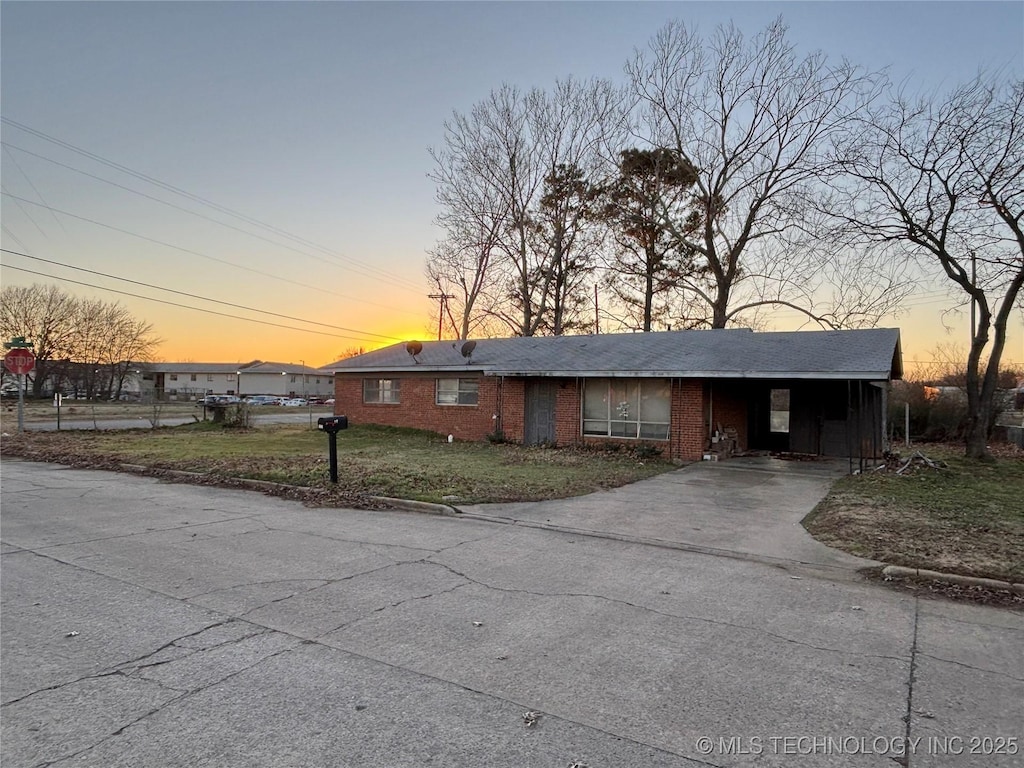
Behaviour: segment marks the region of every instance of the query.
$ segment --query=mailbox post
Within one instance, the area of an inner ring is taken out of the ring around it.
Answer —
[[[348,428],[348,423],[347,416],[343,416],[324,417],[318,418],[317,427],[328,434],[329,440],[329,456],[330,478],[333,483],[338,483],[337,444],[337,433]]]

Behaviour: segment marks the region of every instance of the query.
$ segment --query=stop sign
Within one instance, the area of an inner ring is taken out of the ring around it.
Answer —
[[[31,350],[23,348],[18,348],[8,351],[4,358],[4,364],[8,371],[15,374],[22,375],[30,373],[33,369],[35,365],[35,356]]]

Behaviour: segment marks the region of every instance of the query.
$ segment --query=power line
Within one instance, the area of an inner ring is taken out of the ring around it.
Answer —
[[[27,246],[4,224],[0,224],[0,229],[5,233],[20,246],[27,249]]]
[[[29,212],[23,207],[19,201],[20,198],[16,198],[8,192],[6,187],[0,184],[0,193],[13,197],[14,197],[16,205],[41,234],[45,240],[49,241],[49,238],[44,231]]]
[[[393,337],[366,331],[344,327],[282,314],[189,293],[117,276],[23,253],[4,248],[0,248],[2,252],[65,268],[71,269],[136,285],[235,308],[281,318],[369,336],[377,336],[384,340],[395,341],[399,340]]]
[[[117,188],[229,229],[311,258],[334,267],[341,266],[336,262],[264,236],[173,203],[78,168],[7,142],[1,143],[13,160],[13,156],[8,150],[13,149]],[[393,286],[396,280],[408,284],[397,286],[406,290],[419,292],[420,288],[412,283],[386,273],[381,276],[362,269],[360,265],[356,264],[357,273],[378,280],[386,280]],[[45,205],[45,200],[39,196]]]
[[[417,290],[421,290],[411,282],[384,272],[350,257],[338,254],[325,247],[270,224],[261,221],[214,202],[99,155],[76,146],[6,117],[0,117],[0,121],[43,140],[84,156],[109,167],[211,208],[225,214],[298,242],[367,270],[379,272],[392,282],[404,282]]]
[[[4,147],[6,153],[21,175],[22,175],[41,202],[47,204],[45,199],[38,189],[10,151],[5,145]],[[51,211],[51,215],[61,228],[66,233],[62,222]]]
[[[23,268],[5,264],[1,267],[60,281],[139,299],[227,318],[295,331],[350,340],[354,341],[372,343],[378,340],[344,335],[288,326],[281,324],[200,308],[111,288],[88,283],[67,278],[59,277]]]
[[[44,207],[72,218],[99,226],[149,242],[203,258],[222,264],[300,287],[314,290],[347,299],[361,301],[357,299],[339,294],[331,290],[293,280],[232,262],[197,251],[168,243],[118,227],[52,207],[14,195],[3,190],[2,194],[15,200],[24,202],[34,206]],[[383,307],[389,309],[393,307]]]

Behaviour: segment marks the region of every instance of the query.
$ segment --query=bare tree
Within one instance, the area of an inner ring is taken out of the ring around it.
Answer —
[[[1008,321],[1021,300],[1024,270],[1024,80],[1013,81],[999,73],[982,75],[942,96],[913,100],[896,93],[891,102],[878,108],[862,123],[863,133],[842,143],[843,168],[858,182],[849,193],[844,221],[875,243],[893,260],[910,254],[922,267],[940,275],[960,302],[972,305],[972,336],[967,357],[965,381],[968,404],[966,455],[975,458],[989,457],[987,445]]]
[[[508,332],[525,336],[566,330],[575,300],[593,263],[593,244],[587,238],[586,186],[600,160],[608,122],[622,119],[621,95],[606,81],[580,82],[572,79],[557,83],[551,93],[536,88],[524,93],[508,84],[493,92],[466,115],[457,113],[445,124],[444,146],[430,150],[436,166],[430,176],[438,185],[437,198],[443,209],[437,220],[447,234],[428,260],[427,275],[440,289],[457,295],[452,317],[447,318],[456,334],[466,337],[483,315],[498,320]]]
[[[92,398],[99,394],[119,396],[133,365],[151,360],[159,343],[150,324],[135,317],[121,304],[78,298],[53,285],[36,284],[28,287],[6,285],[0,294],[0,334],[6,336],[22,336],[33,342],[37,361],[32,393],[39,397],[48,382],[57,389],[67,380],[77,389]]]
[[[703,267],[682,278],[687,302],[701,306],[708,326],[721,329],[745,312],[762,307],[788,307],[803,311],[823,325],[841,325],[845,305],[856,304],[850,316],[875,320],[897,305],[907,288],[894,279],[884,280],[858,257],[845,252],[823,252],[809,230],[814,201],[838,170],[835,160],[827,151],[832,137],[871,102],[878,92],[878,79],[845,62],[831,66],[820,52],[800,57],[787,39],[780,19],[749,40],[733,25],[720,27],[706,40],[680,22],[670,22],[652,40],[647,51],[638,51],[626,68],[646,135],[640,137],[655,147],[671,151],[696,170],[694,201],[701,225],[693,231],[690,219],[666,208],[663,212],[665,225]],[[846,275],[847,284],[875,287],[871,294],[832,292],[834,307],[816,312],[826,267]],[[871,282],[858,278],[861,271],[871,274]]]
[[[465,339],[472,335],[480,335],[491,316],[492,305],[496,298],[500,271],[491,265],[508,225],[508,205],[492,184],[458,159],[437,153],[438,164],[431,177],[437,182],[437,200],[443,209],[435,221],[445,229],[445,238],[430,250],[425,269],[428,280],[440,293],[455,297],[443,303],[447,321],[458,338]]]
[[[524,304],[521,319],[506,313],[500,315],[513,332],[530,336],[536,325],[534,315],[534,286],[530,283],[532,259],[528,236],[527,212],[542,183],[543,174],[530,118],[539,95],[536,91],[525,93],[512,86],[504,85],[472,108],[468,116],[457,112],[445,124],[444,146],[430,150],[436,166],[431,176],[439,186],[438,199],[446,206],[472,200],[494,205],[493,214],[499,219],[494,246],[488,249],[486,269],[507,269],[512,294],[530,297]],[[458,185],[472,185],[478,188],[475,192],[460,190]],[[500,253],[501,265],[494,265],[492,251]]]
[[[152,324],[135,317],[125,308],[115,304],[108,307],[108,346],[106,352],[106,363],[110,372],[110,396],[120,400],[126,381],[141,364],[152,361],[161,340],[154,335]]]
[[[67,375],[68,364],[72,353],[77,303],[74,297],[54,285],[35,284],[31,286],[4,286],[0,295],[0,335],[5,340],[15,337],[23,337],[33,343],[36,357],[36,364],[32,379],[33,396],[40,397],[47,380],[58,380]]]

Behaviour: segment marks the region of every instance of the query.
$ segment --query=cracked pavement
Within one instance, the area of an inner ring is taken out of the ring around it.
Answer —
[[[251,492],[161,483],[154,479],[4,460],[0,533],[0,714],[2,763],[13,766],[492,766],[561,768],[575,762],[590,766],[1019,766],[1024,715],[1024,616],[1007,610],[918,599],[861,581],[850,571],[812,570],[554,530],[401,512],[314,509]],[[1017,740],[1014,754],[995,754],[999,738]],[[525,712],[540,713],[535,725],[524,726]]]

